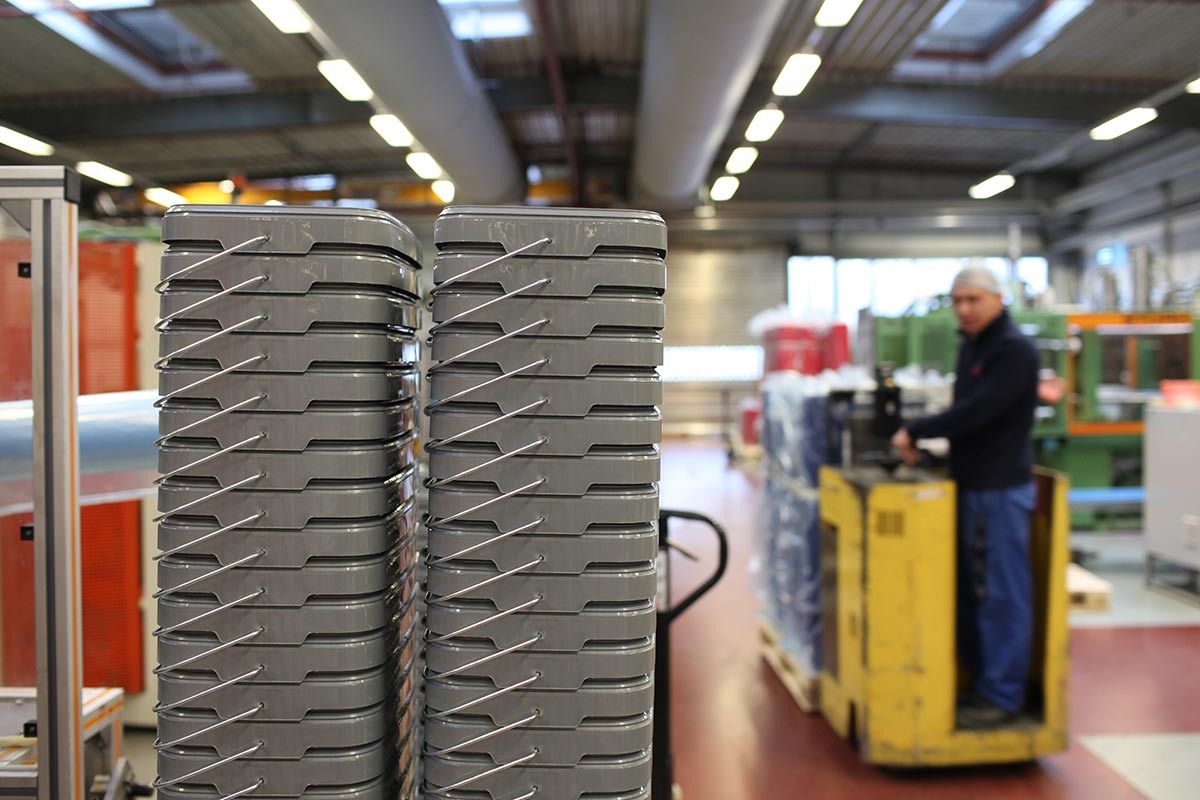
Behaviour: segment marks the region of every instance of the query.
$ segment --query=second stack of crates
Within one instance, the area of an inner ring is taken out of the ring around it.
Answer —
[[[424,794],[431,798],[636,799],[650,796],[652,726],[661,385],[657,372],[663,353],[666,228],[660,216],[648,212],[494,207],[448,207],[436,222],[430,414],[424,749]]]
[[[410,797],[415,789],[414,718],[414,454],[417,410],[418,244],[410,231],[386,213],[345,209],[231,206],[179,206],[164,218],[161,301],[159,546],[158,566],[159,796],[168,800],[223,800],[240,797],[382,800]]]

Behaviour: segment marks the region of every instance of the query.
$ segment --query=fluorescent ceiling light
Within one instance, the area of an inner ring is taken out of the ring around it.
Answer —
[[[392,114],[375,114],[370,119],[370,124],[386,143],[394,147],[411,147],[415,138],[399,118]]]
[[[154,0],[71,0],[71,4],[82,10],[89,11],[107,11],[149,7],[154,4]]]
[[[299,8],[293,0],[251,0],[254,4],[277,29],[286,34],[296,34],[309,33],[312,29],[312,23],[305,13]]]
[[[145,190],[144,197],[151,202],[166,207],[188,203],[186,198],[179,194],[162,187],[154,187]]]
[[[728,200],[735,194],[739,187],[740,183],[738,178],[730,175],[726,175],[717,179],[713,184],[710,191],[710,198],[714,201],[720,202]]]
[[[815,24],[820,27],[841,27],[847,25],[853,17],[861,4],[863,0],[826,0],[816,14]]]
[[[84,161],[76,164],[76,170],[81,174],[114,187],[127,187],[132,185],[133,179],[131,175],[95,161]]]
[[[448,180],[437,180],[432,183],[431,188],[434,193],[444,204],[448,204],[452,202],[455,196],[455,186],[453,182]]]
[[[790,57],[779,74],[772,88],[773,94],[781,96],[795,96],[800,94],[809,83],[822,63],[821,57],[814,53],[797,53]]]
[[[774,134],[784,118],[783,112],[777,108],[768,107],[760,110],[755,114],[745,133],[745,138],[752,142],[761,142],[769,140]]]
[[[55,151],[55,146],[6,127],[0,126],[0,144],[34,156],[51,156]]]
[[[343,59],[323,60],[318,63],[318,69],[344,98],[351,101],[369,101],[374,97],[374,93],[349,62]]]
[[[1187,93],[1194,94],[1200,94],[1200,78],[1199,78],[1187,84],[1186,89]]]
[[[1154,108],[1144,107],[1138,107],[1127,111],[1102,123],[1091,130],[1089,135],[1093,140],[1104,141],[1115,139],[1156,119],[1158,114]]]
[[[218,190],[226,194],[231,194],[235,191],[236,187],[235,183],[231,179],[226,179],[218,182]]]
[[[410,168],[420,177],[427,180],[432,180],[441,177],[442,170],[432,156],[425,152],[419,151],[412,151],[406,157],[406,161]]]
[[[1015,179],[1012,175],[1003,172],[992,176],[970,187],[969,194],[971,198],[979,200],[991,198],[1009,189],[1015,185]]]
[[[726,172],[733,174],[742,174],[749,170],[757,158],[758,152],[755,147],[747,146],[743,146],[734,149],[726,163]]]

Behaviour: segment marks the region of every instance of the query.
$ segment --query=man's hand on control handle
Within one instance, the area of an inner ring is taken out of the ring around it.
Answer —
[[[902,459],[911,466],[915,466],[919,462],[920,455],[909,433],[905,428],[900,428],[892,438],[892,444]]]

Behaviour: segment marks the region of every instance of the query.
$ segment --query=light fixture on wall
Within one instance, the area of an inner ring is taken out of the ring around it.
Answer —
[[[448,204],[452,202],[455,196],[455,184],[449,180],[444,179],[432,181],[431,188],[434,193],[444,204]]]
[[[1093,140],[1102,141],[1113,140],[1149,123],[1159,117],[1156,109],[1148,107],[1137,107],[1129,110],[1110,119],[1091,129],[1089,135]]]

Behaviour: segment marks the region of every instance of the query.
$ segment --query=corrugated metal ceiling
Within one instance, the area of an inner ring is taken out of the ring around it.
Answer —
[[[1025,76],[1073,77],[1095,79],[1146,79],[1177,80],[1200,69],[1200,5],[1191,0],[1139,0],[1132,2],[1095,2],[1075,19],[1051,42],[1037,54],[1015,65],[1009,74]]]
[[[32,17],[0,17],[0,97],[43,95],[63,92],[80,93],[141,88],[136,81],[73,44]]]
[[[948,0],[880,0],[865,3],[837,40],[827,61],[832,66],[866,72],[887,72],[907,53],[912,44]]]
[[[200,5],[176,5],[169,7],[173,16],[196,35],[216,48],[226,62],[257,79],[268,79],[318,76],[316,64],[320,57],[305,36],[287,35],[279,32],[249,0],[234,2],[212,3]]]

